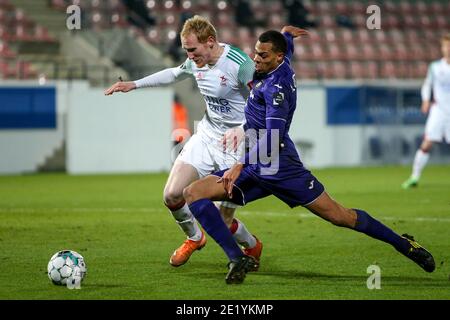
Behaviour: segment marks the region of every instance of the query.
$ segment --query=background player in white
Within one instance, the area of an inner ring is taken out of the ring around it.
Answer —
[[[429,67],[427,76],[421,90],[422,100],[422,104],[421,109],[424,114],[429,113],[425,128],[425,133],[424,138],[420,147],[417,151],[414,160],[412,174],[409,179],[404,182],[401,186],[405,189],[417,186],[421,174],[429,159],[431,150],[434,142],[441,142],[445,138],[446,143],[450,144],[450,32],[442,37],[441,42],[441,47],[443,58],[432,63]],[[431,92],[433,96],[434,103],[431,102]]]
[[[206,243],[205,235],[199,227],[183,198],[183,189],[196,180],[220,169],[224,169],[233,165],[240,157],[238,149],[225,151],[221,142],[225,134],[231,134],[232,128],[242,125],[245,119],[244,114],[245,100],[249,90],[247,87],[253,78],[254,68],[254,62],[243,52],[227,44],[218,43],[214,26],[206,19],[198,15],[186,21],[181,32],[182,47],[186,52],[188,58],[181,66],[166,69],[139,80],[128,82],[117,82],[104,92],[107,96],[117,92],[127,92],[139,88],[160,86],[170,84],[187,78],[191,76],[195,77],[199,89],[206,103],[206,110],[205,115],[198,126],[197,131],[186,144],[174,163],[164,189],[164,202],[181,228],[187,236],[187,240],[174,252],[170,259],[171,266],[179,266],[187,262],[193,252],[202,248]],[[253,256],[259,261],[263,244],[248,231],[242,222],[234,218],[235,204],[223,202],[220,209],[223,219],[234,235],[235,240],[244,247],[244,253]]]

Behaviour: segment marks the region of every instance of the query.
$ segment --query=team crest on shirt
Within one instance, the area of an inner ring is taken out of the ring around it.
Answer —
[[[227,77],[226,79],[225,75],[220,76],[222,77],[218,77],[222,80],[221,81],[220,85],[222,86],[226,86],[227,84]]]
[[[196,79],[198,80],[202,80],[204,78],[204,74],[202,72],[198,72],[196,75]]]

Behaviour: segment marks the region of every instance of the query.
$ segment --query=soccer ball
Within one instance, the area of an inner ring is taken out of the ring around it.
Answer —
[[[87,268],[83,257],[78,253],[74,251],[70,250],[63,250],[54,254],[50,259],[47,270],[49,279],[56,285],[67,285],[67,282],[73,279],[77,278],[81,282],[85,276],[87,272]]]

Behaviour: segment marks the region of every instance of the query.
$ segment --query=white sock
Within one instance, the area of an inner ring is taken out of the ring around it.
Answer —
[[[234,231],[233,236],[236,242],[245,248],[252,248],[256,246],[256,238],[250,233],[249,232],[243,223],[239,220],[235,218],[234,219],[231,228],[234,229],[236,228],[235,233]],[[235,225],[235,224],[237,223],[237,229]]]
[[[177,210],[171,212],[176,221],[182,230],[190,240],[197,241],[201,240],[202,232],[199,227],[195,218],[191,212],[188,205],[185,203],[183,207]]]
[[[412,178],[419,179],[424,168],[429,160],[430,154],[422,151],[421,149],[418,149],[415,156],[413,164]]]

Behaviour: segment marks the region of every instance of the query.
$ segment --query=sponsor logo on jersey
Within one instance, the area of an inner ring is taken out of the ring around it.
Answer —
[[[203,96],[210,110],[212,111],[224,113],[229,113],[231,112],[231,108],[229,105],[229,101],[223,98],[214,97],[210,96],[204,95]]]
[[[280,92],[276,93],[275,93],[273,97],[273,105],[275,106],[279,106],[284,100],[284,93]]]
[[[263,82],[264,81],[261,81],[259,82],[255,85],[256,90],[257,89],[262,86]]]

